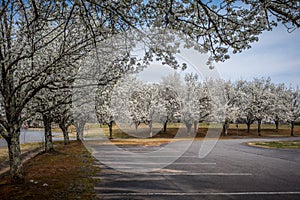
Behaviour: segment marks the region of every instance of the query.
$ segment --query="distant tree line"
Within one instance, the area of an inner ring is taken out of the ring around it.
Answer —
[[[175,73],[163,78],[160,83],[150,84],[145,83],[131,76],[119,82],[119,84],[99,88],[98,92],[96,109],[99,123],[108,125],[110,130],[110,137],[112,137],[112,126],[114,121],[119,121],[126,122],[130,125],[134,125],[136,130],[141,123],[148,125],[150,130],[149,137],[152,137],[152,127],[153,123],[161,123],[164,131],[167,132],[167,124],[170,122],[179,121],[185,125],[187,129],[187,133],[190,134],[193,126],[196,132],[199,122],[217,122],[223,124],[223,134],[226,135],[230,123],[243,123],[247,125],[247,130],[249,133],[251,124],[255,122],[259,125],[257,130],[259,137],[261,134],[261,124],[264,122],[273,122],[277,132],[281,123],[291,123],[291,136],[293,136],[295,123],[300,118],[300,92],[299,88],[286,87],[285,84],[276,84],[272,83],[270,78],[256,78],[251,81],[240,80],[235,82],[226,81],[220,79],[199,81],[197,75],[191,74],[186,74],[183,81],[180,77],[179,74]]]

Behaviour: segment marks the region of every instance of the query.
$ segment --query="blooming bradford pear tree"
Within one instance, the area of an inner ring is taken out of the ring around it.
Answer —
[[[53,146],[52,133],[51,126],[52,122],[58,122],[59,125],[63,132],[65,145],[69,143],[69,139],[67,131],[68,126],[70,126],[70,121],[71,121],[70,117],[69,108],[71,104],[71,94],[69,89],[60,89],[50,90],[45,88],[41,90],[37,94],[31,101],[27,109],[34,113],[38,113],[41,117],[44,124],[45,142],[45,151],[48,152],[53,151]]]
[[[162,104],[164,109],[165,109],[165,113],[161,113],[160,116],[160,120],[163,124],[163,130],[165,134],[167,130],[167,124],[175,119],[175,113],[179,113],[180,108],[179,95],[180,91],[181,93],[182,83],[182,79],[181,81],[180,76],[181,75],[176,72],[173,73],[173,74],[163,77],[160,83],[160,104]]]
[[[107,124],[110,129],[110,139],[112,136],[112,127],[114,119],[113,114],[111,111],[110,106],[112,100],[116,99],[114,92],[118,82],[123,80],[129,74],[135,73],[144,67],[144,62],[147,62],[147,59],[143,60],[139,60],[131,55],[130,52],[135,45],[132,37],[136,36],[129,33],[125,35],[122,34],[109,38],[102,42],[99,42],[99,47],[90,53],[81,63],[81,67],[79,73],[77,74],[73,92],[73,109],[75,125],[77,129],[78,136],[77,138],[81,140],[83,139],[83,133],[84,125],[89,121],[94,121],[97,119],[102,124]]]
[[[54,114],[54,122],[58,124],[63,134],[64,142],[65,146],[66,145],[70,143],[69,139],[69,135],[68,128],[75,123],[74,122],[74,121],[72,113],[72,93],[70,88],[68,87],[66,87],[66,88],[55,91],[56,95],[58,95],[58,98],[59,100],[54,110],[53,108]]]
[[[21,162],[19,138],[21,126],[24,120],[22,113],[26,106],[37,93],[44,88],[56,88],[57,79],[62,79],[57,72],[57,70],[64,68],[67,72],[70,66],[74,70],[72,65],[83,56],[83,53],[88,50],[89,45],[93,43],[97,38],[92,36],[86,27],[81,25],[79,18],[73,18],[73,14],[79,11],[72,5],[54,1],[50,2],[42,1],[1,1],[0,10],[0,59],[1,63],[0,72],[1,74],[0,83],[2,106],[0,122],[2,131],[1,134],[8,143],[8,147],[10,167],[10,174],[13,182],[22,182],[24,179],[23,166]]]
[[[187,134],[190,135],[192,126],[195,125],[195,130],[198,128],[196,128],[200,119],[200,116],[199,101],[201,97],[201,88],[199,87],[198,76],[195,74],[190,73],[185,75],[184,80],[185,81],[180,94],[180,115],[181,120],[185,125],[187,129]]]
[[[167,131],[167,127],[168,123],[174,121],[175,118],[174,115],[179,112],[180,107],[178,99],[178,91],[174,90],[174,88],[159,84],[159,95],[158,99],[159,101],[158,106],[159,104],[159,109],[155,112],[159,113],[159,120],[163,125],[163,132],[166,133]]]
[[[252,99],[253,109],[255,110],[254,114],[256,121],[257,119],[258,127],[258,135],[261,136],[261,126],[262,120],[266,120],[268,119],[270,115],[270,111],[273,105],[271,93],[270,92],[271,82],[270,78],[265,79],[265,78],[258,79],[256,78],[250,83],[249,92],[251,93]]]
[[[161,89],[159,84],[147,84],[145,89],[144,92],[144,109],[146,114],[145,125],[146,123],[149,127],[149,137],[153,137],[153,132],[152,127],[153,129],[153,123],[163,121],[167,121],[167,114],[168,114],[167,110],[166,105],[162,98],[160,89]]]
[[[214,61],[223,61],[229,58],[228,51],[231,48],[233,53],[241,52],[242,50],[249,49],[252,42],[259,41],[257,36],[266,30],[271,30],[280,22],[286,26],[290,30],[300,27],[299,1],[286,1],[282,0],[276,1],[258,1],[254,0],[246,1],[229,0],[219,1],[173,1],[156,0],[145,2],[145,13],[150,16],[146,20],[148,23],[153,21],[157,27],[165,27],[177,31],[185,41],[187,46],[190,46],[202,52],[207,52],[211,53],[210,59],[208,60],[208,64]]]
[[[247,127],[247,131],[249,134],[250,130],[250,127],[256,119],[255,118],[255,113],[256,111],[253,106],[252,101],[252,95],[249,90],[249,85],[250,83],[244,80],[238,80],[236,84],[236,90],[238,94],[237,94],[239,98],[237,104],[239,109],[238,112],[238,121],[241,120],[246,122]]]
[[[248,131],[249,133],[250,125],[256,120],[258,124],[258,135],[261,136],[261,126],[262,120],[268,120],[270,116],[273,105],[272,97],[271,92],[271,86],[272,86],[270,78],[256,78],[250,82],[245,82],[241,81],[237,84],[239,89],[241,90],[239,94],[240,98],[241,98],[239,103],[240,109],[240,117],[245,119],[247,123]]]
[[[271,107],[270,111],[270,115],[269,117],[273,120],[275,124],[276,132],[278,132],[280,122],[288,121],[287,120],[287,119],[289,115],[289,103],[290,103],[288,98],[289,98],[288,92],[286,87],[285,84],[273,84],[271,85],[270,98]]]
[[[289,89],[286,93],[286,94],[288,98],[288,102],[287,106],[289,111],[287,116],[288,118],[288,120],[291,124],[291,136],[294,136],[294,131],[295,121],[299,119],[300,115],[300,92],[299,88],[295,89]]]
[[[116,85],[115,85],[111,95],[110,109],[119,128],[124,129],[130,128],[133,124],[135,131],[135,136],[137,136],[137,130],[140,124],[144,122],[146,118],[144,98],[143,91],[146,87],[146,84],[136,78],[136,77],[128,75],[119,80]],[[129,133],[132,134],[134,133]]]
[[[208,120],[209,116],[212,115],[211,109],[212,107],[211,102],[212,104],[212,100],[210,97],[208,85],[205,81],[203,83],[199,82],[196,86],[197,87],[195,92],[196,98],[195,105],[197,112],[197,119],[199,120],[194,120],[194,133],[196,134],[198,130],[198,126],[199,122],[202,122]]]
[[[232,83],[229,81],[227,81],[220,79],[216,80],[214,80],[215,84],[215,87],[223,89],[222,93],[224,102],[220,108],[225,111],[225,115],[223,120],[222,118],[221,120],[223,124],[223,134],[226,135],[230,124],[236,121],[238,114],[238,107],[236,103],[237,103],[239,96],[238,98],[237,92],[234,87]],[[217,111],[216,113],[219,115]],[[215,117],[213,118],[217,118],[219,117]]]
[[[97,89],[96,106],[96,110],[98,122],[103,125],[108,125],[109,129],[109,139],[113,139],[112,133],[112,129],[114,120],[114,118],[111,107],[111,95],[113,94],[112,89],[113,91],[114,84],[106,84],[108,85],[99,86],[98,91]]]
[[[133,78],[133,84],[128,87],[131,89],[127,90],[127,94],[129,98],[129,106],[127,109],[129,108],[129,113],[128,111],[130,122],[131,120],[131,124],[134,124],[135,128],[136,136],[138,136],[138,131],[137,130],[140,124],[145,122],[145,121],[147,118],[147,112],[145,109],[145,101],[144,90],[147,86],[146,84],[139,80],[134,80]]]
[[[54,119],[54,122],[57,123],[62,131],[64,140],[64,144],[66,145],[70,143],[68,129],[74,122],[71,110],[71,104],[70,102],[66,102],[60,105],[55,109],[56,115]]]

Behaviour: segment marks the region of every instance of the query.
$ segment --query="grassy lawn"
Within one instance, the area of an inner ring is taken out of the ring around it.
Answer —
[[[257,142],[247,143],[252,146],[256,146],[270,148],[287,149],[300,149],[300,141],[273,141],[269,142]]]
[[[24,164],[25,170],[25,183],[20,185],[10,185],[9,177],[6,176],[0,180],[0,189],[1,199],[34,199],[38,200],[43,199],[87,199],[95,199],[94,188],[94,181],[91,177],[97,172],[98,168],[93,166],[93,159],[82,143],[73,140],[70,145],[65,145],[61,142],[55,142],[55,151],[52,153],[44,153],[38,155]]]

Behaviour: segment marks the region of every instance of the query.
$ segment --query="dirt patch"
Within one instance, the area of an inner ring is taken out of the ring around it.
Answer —
[[[9,177],[6,176],[0,180],[0,189],[1,199],[47,199],[96,199],[94,192],[94,181],[91,177],[99,170],[93,164],[93,159],[82,143],[73,140],[70,145],[65,145],[61,142],[55,142],[55,151],[50,153],[43,153],[38,155],[24,164],[26,174],[25,175],[25,183],[20,185],[11,185]]]
[[[157,139],[159,138],[148,138],[144,139],[140,138],[142,139],[113,139],[109,141],[97,140],[92,140],[83,142],[87,145],[108,145],[125,146],[159,146],[172,142],[172,139],[167,139],[163,138]]]

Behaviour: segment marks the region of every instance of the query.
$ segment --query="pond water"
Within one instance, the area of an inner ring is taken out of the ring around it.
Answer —
[[[44,131],[42,130],[34,130],[22,129],[21,131],[20,138],[20,142],[21,144],[35,142],[44,142]],[[2,138],[0,140],[0,147],[7,146],[7,145],[6,141]],[[52,132],[53,136],[61,134],[61,133],[56,132]]]

